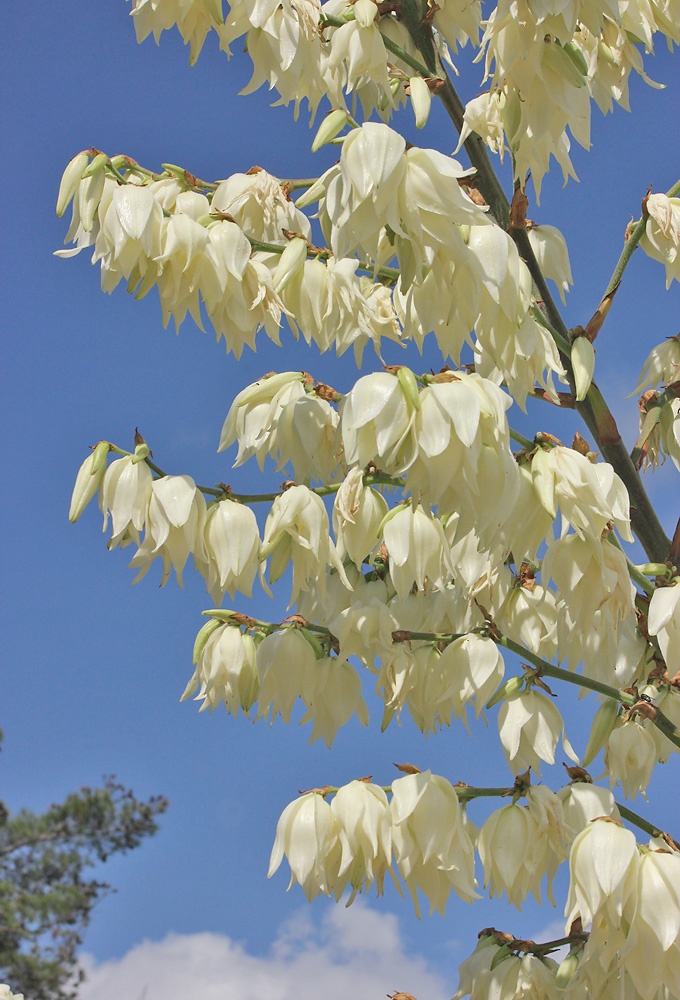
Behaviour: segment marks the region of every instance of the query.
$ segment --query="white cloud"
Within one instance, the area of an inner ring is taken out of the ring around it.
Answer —
[[[339,907],[326,913],[320,922],[303,910],[283,924],[269,954],[254,956],[227,936],[213,933],[172,934],[159,942],[145,941],[117,960],[97,964],[91,955],[83,955],[81,961],[87,978],[80,990],[80,1000],[255,1000],[383,1000],[387,992],[406,991],[421,1000],[448,1000],[456,984],[445,984],[429,969],[423,956],[407,954],[396,917],[356,905],[349,910]]]

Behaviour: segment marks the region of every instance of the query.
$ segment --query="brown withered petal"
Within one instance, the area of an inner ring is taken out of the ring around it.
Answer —
[[[577,431],[572,442],[571,449],[586,457],[592,450],[585,438]]]
[[[420,768],[414,765],[408,763],[402,764],[398,764],[393,761],[393,765],[400,771],[407,774],[413,774],[422,773]]]
[[[526,215],[528,207],[528,199],[524,191],[519,187],[515,189],[512,199],[510,210],[509,229],[522,229],[526,228]]]
[[[579,766],[568,766],[563,761],[563,765],[572,782],[583,782],[592,783],[592,778],[586,769]]]

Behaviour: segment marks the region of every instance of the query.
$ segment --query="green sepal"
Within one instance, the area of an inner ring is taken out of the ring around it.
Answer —
[[[195,665],[204,649],[210,636],[219,628],[223,627],[224,623],[214,618],[210,618],[201,628],[197,634],[193,649],[193,655],[192,664]]]

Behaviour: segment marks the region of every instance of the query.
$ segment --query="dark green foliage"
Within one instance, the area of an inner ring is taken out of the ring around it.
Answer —
[[[167,800],[156,796],[145,802],[137,800],[132,793],[109,777],[102,788],[83,788],[40,815],[24,810],[12,816],[0,802],[0,982],[8,983],[13,992],[23,992],[27,1000],[66,1000],[77,996],[76,954],[95,903],[112,889],[107,883],[85,877],[86,869],[118,852],[125,852],[138,846],[144,838],[157,830],[156,817],[167,808]]]

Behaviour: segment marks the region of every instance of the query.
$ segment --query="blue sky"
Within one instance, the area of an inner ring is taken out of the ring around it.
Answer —
[[[229,455],[216,455],[220,428],[235,392],[270,369],[303,368],[343,390],[356,378],[348,358],[321,357],[285,332],[280,350],[263,338],[257,355],[246,352],[239,363],[187,320],[179,335],[163,330],[154,294],[137,304],[122,288],[105,297],[86,253],[67,261],[53,257],[68,227],[53,214],[60,174],[73,154],[92,145],[111,153],[124,152],[156,170],[164,160],[183,165],[203,178],[221,178],[257,163],[282,177],[318,175],[334,159],[333,149],[310,155],[311,136],[304,111],[295,124],[291,109],[269,107],[270,95],[236,96],[250,76],[247,58],[226,59],[211,38],[194,69],[175,31],[137,47],[126,2],[57,4],[36,0],[29,24],[22,5],[6,5],[2,111],[6,194],[3,200],[4,350],[4,664],[2,796],[11,808],[43,808],[76,787],[113,772],[139,795],[166,794],[172,802],[159,834],[144,848],[107,866],[106,875],[120,890],[98,907],[85,943],[94,963],[119,959],[146,938],[158,942],[167,935],[223,934],[254,956],[268,954],[281,929],[306,906],[300,892],[285,893],[286,877],[265,878],[277,817],[297,790],[373,773],[380,784],[393,780],[392,761],[411,760],[455,780],[500,785],[507,775],[491,718],[488,740],[480,725],[469,738],[462,726],[425,741],[408,719],[380,736],[375,700],[371,727],[347,726],[329,753],[322,745],[307,746],[308,730],[198,713],[195,703],[178,703],[191,671],[191,649],[202,609],[211,606],[201,578],[187,572],[184,593],[173,580],[159,591],[157,566],[133,589],[126,552],[108,553],[94,504],[74,528],[66,517],[77,466],[100,437],[128,448],[138,425],[163,469],[209,483],[226,480],[245,491],[275,488],[281,475],[247,466],[231,473]],[[663,191],[676,181],[680,106],[672,87],[656,92],[635,78],[631,86],[633,114],[593,115],[593,150],[573,149],[580,181],[564,188],[557,173],[546,179],[540,208],[530,204],[530,217],[562,228],[570,248],[575,282],[565,314],[569,325],[586,322],[597,305],[620,251],[624,229],[650,184]],[[663,268],[637,253],[598,342],[598,378],[631,446],[637,423],[636,400],[624,401],[651,346],[678,332],[678,288],[665,292]],[[528,906],[524,915],[481,903],[473,910],[452,899],[448,919],[415,920],[409,905],[388,889],[384,900],[369,899],[371,913],[397,915],[406,950],[422,955],[434,974],[454,988],[456,966],[473,948],[477,930],[492,923],[520,934],[537,934],[561,914]],[[451,152],[457,141],[446,119],[436,112],[424,133],[416,133],[408,109],[395,122],[410,140]],[[569,439],[577,422],[557,423],[555,412],[537,403],[513,422],[527,433],[548,429]],[[675,472],[670,464],[650,482],[669,533],[677,520]],[[650,815],[662,826],[673,822],[664,786],[677,771],[673,761],[650,789]],[[670,85],[678,76],[678,60],[660,46],[647,72]],[[279,621],[289,593],[283,587],[275,604],[259,597],[238,607]],[[574,720],[574,743],[584,749],[583,713],[569,695],[560,693],[560,708]],[[479,93],[479,67],[463,72],[459,88],[465,100]],[[323,900],[304,910],[307,920],[328,922],[333,905]],[[432,344],[417,368],[441,363]],[[387,346],[386,363],[405,359]],[[378,365],[367,349],[364,370]],[[409,985],[384,981],[385,991]]]

